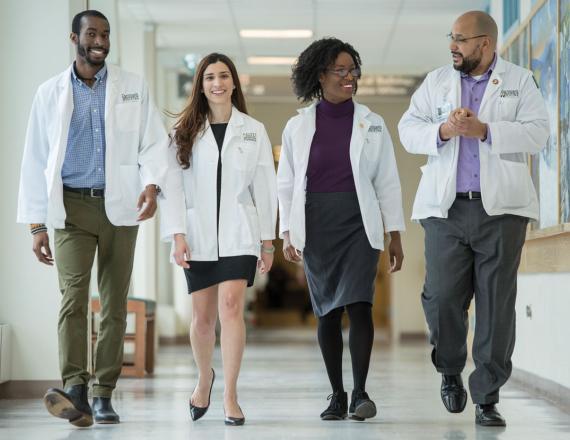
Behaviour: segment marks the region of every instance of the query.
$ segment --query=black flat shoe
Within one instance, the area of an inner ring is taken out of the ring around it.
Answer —
[[[89,406],[87,394],[88,388],[86,384],[71,385],[63,390],[55,388],[48,389],[43,399],[45,406],[49,413],[56,417],[67,419],[73,425],[79,427],[87,427],[93,425],[93,419],[91,407]]]
[[[351,403],[349,409],[349,417],[354,420],[361,421],[366,420],[364,419],[375,417],[377,413],[376,404],[371,400],[366,392],[362,390],[353,390],[351,398]]]
[[[215,378],[215,372],[212,367],[212,380],[209,393],[208,401],[208,405],[205,407],[200,407],[192,405],[192,399],[190,398],[189,404],[190,410],[191,420],[196,421],[205,415],[210,406],[210,402],[211,394]]]
[[[506,427],[506,421],[501,415],[496,408],[495,404],[477,404],[475,412],[475,420],[476,424],[483,426]]]
[[[92,404],[94,416],[95,423],[102,424],[116,424],[120,423],[120,419],[118,415],[113,408],[111,402],[111,398],[103,397],[94,397]]]
[[[347,393],[337,391],[328,396],[327,399],[331,401],[327,409],[321,413],[320,418],[327,421],[332,420],[344,420],[347,416],[348,405],[347,400]]]
[[[225,414],[224,423],[225,425],[230,426],[240,426],[244,425],[245,421],[245,416],[239,417],[234,417],[226,416]],[[238,406],[243,416],[243,412],[241,408],[241,407]],[[224,415],[225,413],[225,408],[224,410]]]
[[[462,379],[460,374],[456,375],[448,375],[442,374],[441,393],[441,399],[446,409],[451,413],[461,413],[465,408],[467,401],[467,393],[463,385]]]

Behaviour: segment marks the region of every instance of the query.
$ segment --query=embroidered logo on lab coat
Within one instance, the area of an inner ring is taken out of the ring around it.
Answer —
[[[371,125],[368,130],[368,132],[377,133],[381,133],[382,131],[382,126],[380,125]]]
[[[518,97],[519,95],[519,90],[506,90],[504,89],[500,91],[500,96],[501,98]]]
[[[256,142],[256,133],[254,132],[251,132],[247,133],[243,133],[243,141]]]
[[[139,101],[139,94],[137,93],[129,93],[127,94],[121,94],[122,100],[123,103],[128,102],[132,102]]]

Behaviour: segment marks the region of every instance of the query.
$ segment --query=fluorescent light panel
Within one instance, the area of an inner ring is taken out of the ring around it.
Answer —
[[[248,64],[255,65],[292,65],[296,61],[296,57],[288,57],[266,56],[252,56],[247,58]]]
[[[291,38],[310,38],[313,36],[313,32],[311,30],[303,29],[280,29],[282,30],[274,29],[243,29],[239,31],[241,38],[280,38],[284,39]]]

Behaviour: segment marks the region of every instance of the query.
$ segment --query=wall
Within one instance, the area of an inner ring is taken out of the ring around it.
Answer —
[[[513,357],[513,367],[524,374],[515,375],[527,382],[531,380],[538,386],[555,398],[570,402],[570,352],[567,348],[570,337],[570,328],[566,318],[570,305],[570,273],[519,273],[518,280],[517,315],[517,340]],[[491,5],[491,13],[498,23],[500,36],[503,32],[501,28],[502,20],[502,0],[492,0]],[[520,6],[521,15],[520,22],[524,22],[533,8],[531,0],[522,0]],[[527,309],[532,313],[531,317],[527,316]],[[537,381],[537,377],[546,381]],[[567,387],[563,389],[556,385]]]
[[[57,319],[60,298],[55,267],[48,267],[38,263],[31,250],[31,238],[27,226],[15,224],[20,167],[27,121],[33,96],[39,84],[65,69],[71,61],[69,38],[71,18],[83,8],[83,2],[64,0],[21,0],[0,3],[0,52],[6,61],[1,65],[0,100],[0,184],[3,189],[3,208],[0,212],[0,229],[2,249],[0,256],[0,322],[11,325],[11,380],[50,380],[59,378],[57,339]]]

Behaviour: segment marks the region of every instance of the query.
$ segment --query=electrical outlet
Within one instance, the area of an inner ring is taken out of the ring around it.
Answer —
[[[526,305],[526,317],[530,319],[532,319],[532,307],[529,303],[529,305]]]

